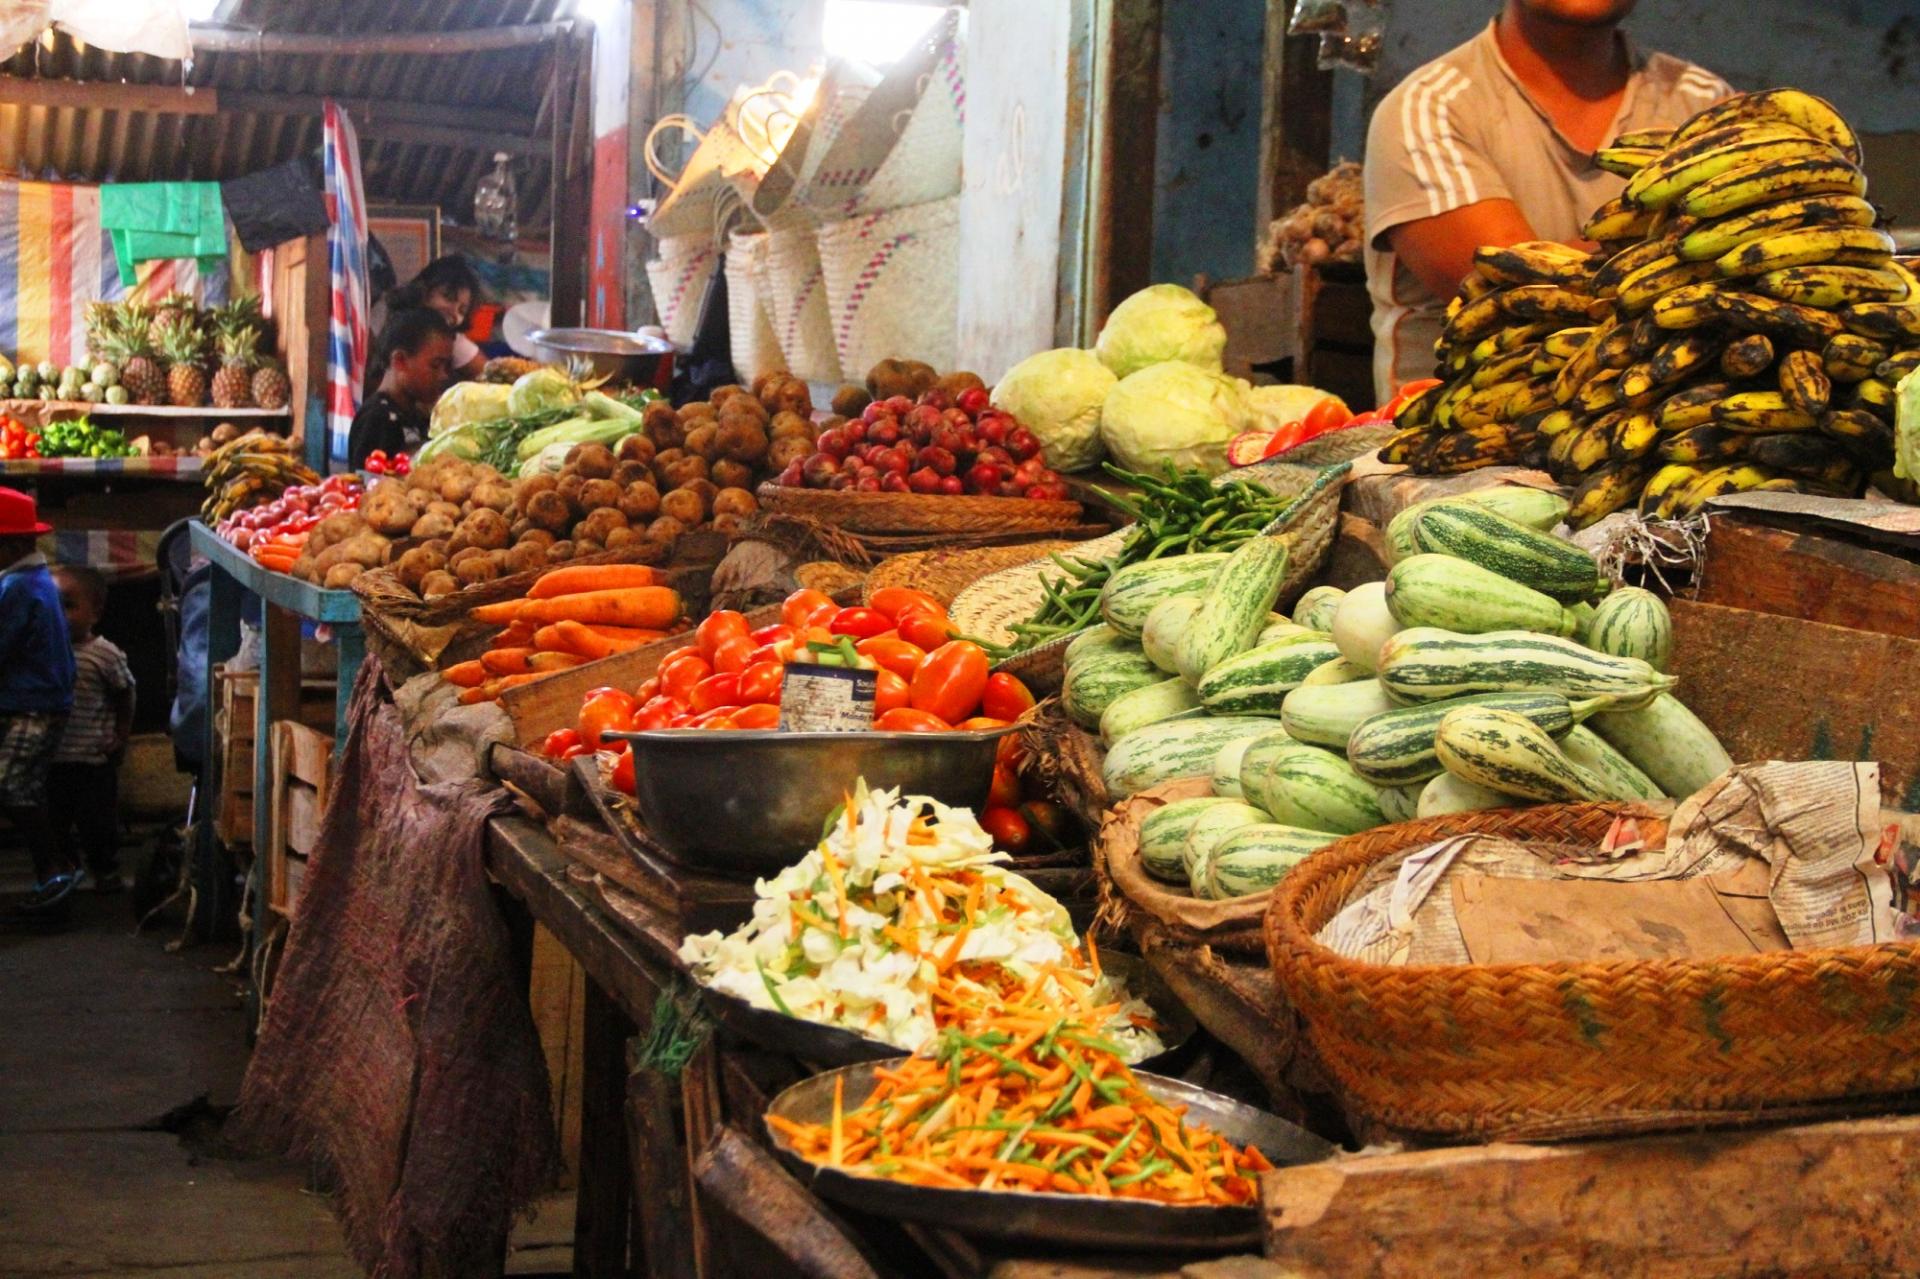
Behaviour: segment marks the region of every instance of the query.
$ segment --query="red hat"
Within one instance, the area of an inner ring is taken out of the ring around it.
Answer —
[[[52,531],[51,525],[39,520],[35,499],[28,494],[0,486],[0,536],[43,535]]]

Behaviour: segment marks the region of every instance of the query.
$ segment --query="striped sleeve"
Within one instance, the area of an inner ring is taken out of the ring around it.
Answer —
[[[1473,87],[1466,73],[1447,61],[1426,64],[1387,94],[1370,121],[1364,170],[1368,240],[1381,250],[1388,248],[1382,237],[1393,227],[1491,199],[1512,199],[1507,183],[1480,146],[1461,102]]]
[[[1699,65],[1688,63],[1675,80],[1674,93],[1691,111],[1696,112],[1714,104],[1732,95],[1734,91],[1729,83]]]

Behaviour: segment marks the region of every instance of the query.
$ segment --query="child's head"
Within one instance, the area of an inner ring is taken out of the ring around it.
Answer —
[[[391,392],[397,392],[417,405],[431,405],[451,382],[453,331],[438,312],[424,307],[398,311],[390,316],[381,335],[381,345],[387,359],[387,371],[382,385]]]
[[[104,611],[108,590],[106,578],[94,568],[78,565],[59,565],[53,572],[71,637],[77,642],[90,636]]]

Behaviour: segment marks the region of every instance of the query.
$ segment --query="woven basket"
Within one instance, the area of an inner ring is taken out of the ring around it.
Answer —
[[[1396,432],[1391,423],[1335,430],[1316,437],[1275,456],[1273,460],[1292,465],[1325,467],[1351,461],[1377,452]]]
[[[1044,534],[1079,524],[1082,508],[1076,502],[961,495],[933,495],[913,493],[876,493],[813,489],[767,482],[757,489],[762,510],[810,517],[853,533]]]
[[[921,591],[948,605],[963,589],[988,574],[1051,552],[1071,550],[1078,544],[1062,539],[995,547],[959,550],[939,549],[893,556],[876,566],[865,578],[866,597],[870,599],[875,591],[888,587],[907,587]]]
[[[719,255],[709,235],[696,234],[659,240],[659,257],[644,263],[661,324],[670,340],[683,348],[691,345],[696,332],[703,300],[719,262]]]
[[[1094,846],[1094,863],[1101,893],[1103,918],[1130,928],[1138,915],[1158,923],[1169,937],[1193,945],[1202,945],[1237,955],[1258,956],[1264,953],[1263,924],[1271,891],[1227,900],[1206,900],[1149,876],[1139,860],[1140,824],[1153,812],[1174,800],[1212,795],[1211,779],[1196,777],[1172,780],[1126,798],[1111,807],[1102,819]]]
[[[833,334],[841,368],[859,373],[887,358],[907,356],[927,362],[937,369],[953,369],[957,361],[959,197],[890,209],[820,227],[817,250],[825,278]]]
[[[801,377],[814,382],[837,383],[842,380],[841,364],[836,350],[826,284],[812,224],[801,218],[785,218],[768,227],[759,290],[788,368]]]
[[[1295,495],[1295,501],[1264,532],[1282,537],[1289,542],[1289,560],[1277,607],[1288,607],[1318,576],[1331,549],[1339,515],[1340,493],[1348,469],[1344,467],[1318,469],[1270,462],[1233,471],[1219,481],[1246,480],[1261,484],[1279,493]],[[1060,568],[1044,556],[985,578],[955,599],[951,612],[956,623],[969,634],[1004,644],[1013,639],[1012,625],[1030,618],[1045,600],[1045,583],[1061,575]],[[1109,558],[1119,553],[1127,533],[1123,530],[1074,548],[1072,557],[1093,560]],[[1033,651],[1062,650],[1066,640],[1060,639]]]
[[[1455,815],[1385,827],[1345,838],[1307,860],[1276,887],[1264,925],[1269,959],[1281,989],[1303,1020],[1312,1046],[1352,1114],[1400,1132],[1440,1139],[1559,1138],[1815,1114],[1920,1087],[1920,1023],[1913,1004],[1920,985],[1920,945],[1899,943],[1683,960],[1386,967],[1346,959],[1315,941],[1315,935],[1349,900],[1367,870],[1451,836],[1479,833],[1535,844],[1596,845],[1620,808],[1607,805],[1564,805]]]
[[[732,232],[724,267],[728,299],[730,350],[736,378],[745,385],[764,374],[787,367],[760,286],[765,271],[766,233]]]

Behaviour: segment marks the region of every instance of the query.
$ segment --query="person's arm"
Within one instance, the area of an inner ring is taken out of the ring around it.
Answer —
[[[456,380],[475,380],[479,378],[487,361],[485,354],[465,333],[456,333],[453,348],[453,373]]]
[[[108,749],[108,755],[116,755],[125,748],[130,740],[135,710],[135,690],[130,686],[114,691],[115,721],[113,738]]]
[[[1474,250],[1482,245],[1506,245],[1538,238],[1524,215],[1511,199],[1488,199],[1433,216],[1414,219],[1388,228],[1384,236],[1401,264],[1411,271],[1431,293],[1440,298],[1451,298],[1472,266]]]

